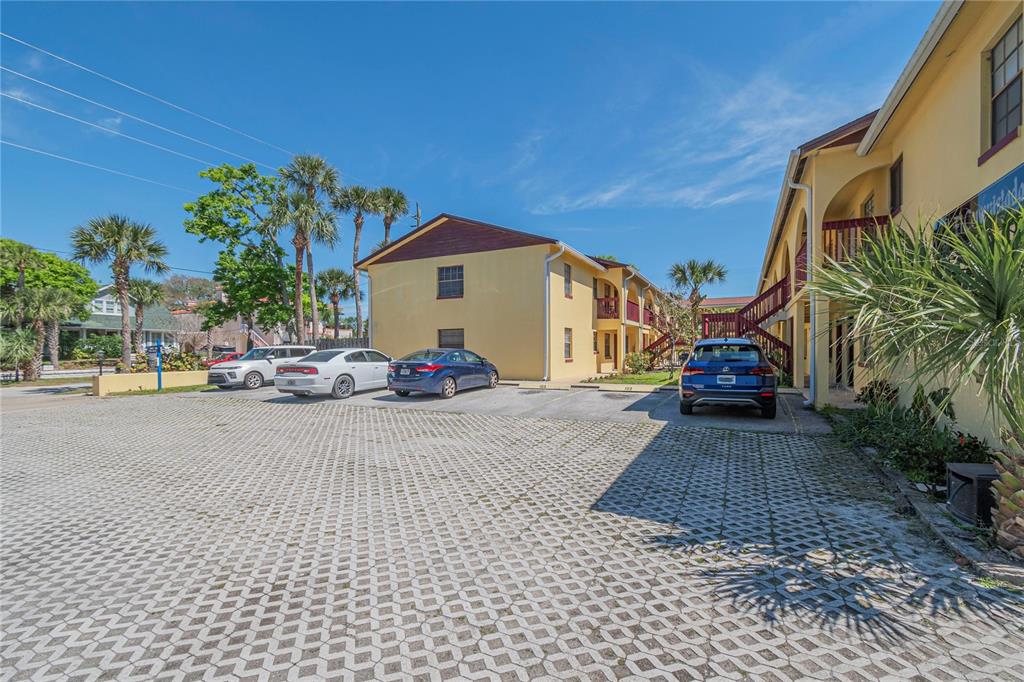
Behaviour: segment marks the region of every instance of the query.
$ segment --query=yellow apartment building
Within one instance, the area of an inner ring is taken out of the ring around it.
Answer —
[[[826,255],[840,262],[856,252],[864,234],[887,227],[891,219],[904,229],[915,224],[932,224],[946,217],[981,211],[995,212],[1024,198],[1024,142],[1021,133],[1022,4],[1013,2],[947,2],[942,5],[880,109],[802,144],[789,157],[760,274],[757,296],[743,317],[704,321],[717,331],[747,326],[756,320],[758,337],[771,336],[786,356],[796,387],[807,386],[810,398],[818,408],[828,402],[830,389],[859,390],[872,376],[859,345],[845,339],[844,311],[822,296],[809,296],[805,284]],[[991,438],[996,430],[980,399],[968,390],[954,400],[962,428]]]
[[[667,352],[669,341],[663,332],[655,285],[632,266],[584,254],[559,240],[443,213],[356,264],[358,269],[367,273],[369,282],[371,344],[396,358],[423,347],[466,347],[494,362],[504,379],[545,380],[575,380],[603,372],[621,371],[625,354],[646,349],[659,354]]]

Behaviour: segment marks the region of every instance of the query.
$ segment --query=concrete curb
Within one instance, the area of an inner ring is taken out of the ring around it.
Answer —
[[[883,465],[876,460],[873,453],[858,447],[859,453],[870,462],[882,480],[897,496],[897,506],[912,510],[947,548],[964,560],[971,569],[983,576],[1024,587],[1024,566],[1004,562],[998,552],[981,550],[973,544],[974,534],[956,525],[947,515],[942,506],[931,501],[899,472]]]
[[[662,391],[676,391],[675,385],[665,386],[642,384],[622,384],[582,383],[523,381],[509,381],[501,380],[498,385],[514,386],[521,389],[544,390],[555,390],[588,389],[601,391],[618,392],[651,393]]]

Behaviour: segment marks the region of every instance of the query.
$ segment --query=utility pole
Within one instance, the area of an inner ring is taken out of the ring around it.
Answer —
[[[421,211],[420,207],[419,202],[416,202],[416,226],[419,227],[421,226]]]

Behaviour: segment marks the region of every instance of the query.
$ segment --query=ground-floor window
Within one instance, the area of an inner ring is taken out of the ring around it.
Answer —
[[[598,333],[595,331],[593,334],[593,350],[594,354],[597,354],[599,350],[598,339]]]
[[[572,335],[573,333],[571,328],[565,328],[564,330],[563,347],[564,359],[568,361],[572,361]]]
[[[438,348],[464,348],[464,329],[438,329]]]
[[[611,340],[611,335],[606,333],[604,336],[604,359],[612,359]]]

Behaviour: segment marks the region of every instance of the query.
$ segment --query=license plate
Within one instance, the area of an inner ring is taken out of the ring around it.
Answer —
[[[736,381],[736,377],[733,375],[718,375],[717,380],[717,384],[728,385],[734,385]]]
[[[286,384],[290,386],[296,385],[295,384],[295,380],[291,379],[289,380],[287,380]]]
[[[410,369],[404,368],[400,370],[400,374],[403,375],[409,375],[410,373]]]

